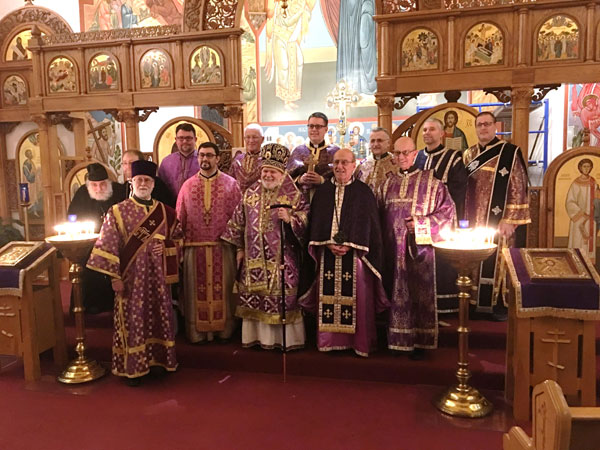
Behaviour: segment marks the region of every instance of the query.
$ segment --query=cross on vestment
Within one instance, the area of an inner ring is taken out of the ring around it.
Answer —
[[[352,277],[352,276],[349,272],[345,272],[343,276],[344,280],[347,281],[351,279]]]
[[[149,221],[149,225],[151,226],[155,226],[156,223],[155,220],[154,221],[153,219]]]
[[[329,280],[331,280],[334,276],[334,274],[329,270],[323,275]]]
[[[343,315],[345,319],[349,319],[351,316],[350,312],[347,310],[346,310],[341,314]]]
[[[330,318],[333,314],[333,312],[331,310],[327,309],[324,313],[324,315],[328,318]]]

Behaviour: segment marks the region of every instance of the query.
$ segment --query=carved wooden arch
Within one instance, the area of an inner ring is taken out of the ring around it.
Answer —
[[[91,69],[91,64],[94,59],[98,56],[103,55],[107,55],[114,59],[117,63],[118,75],[118,89],[112,92],[123,92],[123,84],[122,82],[123,78],[122,65],[120,59],[112,52],[108,50],[101,50],[91,55],[87,61],[86,65],[85,78],[86,92],[90,93],[91,91],[90,81]],[[112,91],[107,90],[105,91],[93,91],[93,93],[108,93]]]
[[[465,58],[466,54],[465,49],[465,42],[467,34],[477,25],[486,23],[494,26],[501,32],[503,40],[503,63],[493,65],[490,67],[501,66],[506,66],[508,61],[507,54],[508,42],[507,37],[509,34],[505,28],[496,21],[487,18],[485,19],[478,18],[473,20],[472,24],[461,31],[459,43],[460,59],[461,68],[465,68]],[[477,69],[481,67],[487,68],[491,65],[483,65],[481,66],[475,66],[467,68],[470,69]]]
[[[188,116],[179,116],[168,121],[160,128],[155,137],[153,147],[153,160],[158,162],[159,143],[165,131],[175,123],[183,121],[192,123],[200,128],[207,134],[209,141],[218,145],[221,151],[221,156],[219,166],[220,170],[228,170],[231,160],[231,150],[233,146],[233,136],[228,130],[212,122]],[[198,146],[201,142],[197,142]]]
[[[479,113],[477,109],[461,103],[451,102],[441,104],[426,110],[422,111],[422,114],[420,114],[419,119],[415,122],[411,132],[410,136],[413,140],[416,143],[419,136],[419,132],[422,125],[431,117],[436,113],[441,110],[448,109],[458,109],[466,112],[472,115],[474,120],[478,113]]]
[[[537,51],[538,45],[538,38],[541,27],[550,19],[557,16],[565,16],[572,20],[577,24],[579,33],[578,42],[579,54],[578,58],[573,58],[568,61],[577,62],[583,61],[586,51],[584,47],[585,41],[584,37],[586,32],[586,30],[581,22],[571,14],[558,10],[540,20],[534,28],[534,32],[532,38],[532,63],[535,64],[543,64],[541,65],[552,61],[538,61]]]
[[[2,50],[2,62],[4,58],[8,44],[14,35],[36,24],[42,31],[48,34],[61,34],[73,32],[68,23],[59,15],[53,11],[46,8],[35,6],[25,6],[6,15],[0,21],[0,42]]]
[[[238,28],[240,25],[243,6],[244,2],[237,0],[186,0],[184,5],[183,28],[183,32],[189,32],[230,28]]]
[[[398,42],[396,51],[399,56],[397,60],[396,69],[395,73],[400,74],[406,72],[402,70],[402,64],[403,60],[402,55],[403,45],[408,35],[414,31],[419,29],[426,30],[434,34],[438,41],[438,48],[437,52],[438,60],[438,67],[429,69],[417,70],[412,70],[407,72],[418,74],[424,72],[438,72],[442,71],[442,58],[445,54],[443,47],[443,40],[440,34],[430,27],[417,24],[407,29],[402,35]]]
[[[564,165],[572,159],[587,155],[596,157],[600,157],[600,147],[588,146],[584,146],[561,153],[557,158],[555,158],[549,166],[543,178],[542,194],[540,204],[540,238],[539,247],[554,247],[554,232],[555,212],[554,207],[556,198],[555,193],[557,176]]]
[[[74,178],[82,169],[86,169],[90,164],[97,163],[101,164],[106,170],[110,181],[114,182],[118,181],[115,173],[113,169],[106,164],[101,161],[89,158],[84,161],[77,164],[68,172],[65,178],[65,182],[63,186],[63,192],[66,198],[66,207],[68,207],[72,199],[71,196],[71,184]]]
[[[45,73],[48,74],[51,66],[54,61],[60,58],[63,58],[69,60],[73,66],[75,74],[75,80],[76,88],[74,92],[76,94],[80,94],[82,91],[82,87],[80,81],[81,80],[80,75],[81,69],[73,58],[67,55],[63,54],[59,54],[52,57],[48,62],[45,68]],[[73,92],[52,92],[50,89],[50,81],[47,75],[46,84],[44,89],[47,95],[58,96],[66,94],[73,94]]]

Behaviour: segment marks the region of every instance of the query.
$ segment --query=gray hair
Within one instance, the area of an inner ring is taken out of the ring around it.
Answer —
[[[259,132],[261,136],[264,136],[262,127],[259,124],[255,123],[251,123],[246,126],[244,130],[244,136],[247,130],[255,130]]]

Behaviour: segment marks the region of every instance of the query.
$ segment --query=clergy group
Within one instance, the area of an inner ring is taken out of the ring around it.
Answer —
[[[79,219],[96,220],[100,235],[88,259],[83,281],[84,307],[90,312],[114,311],[112,372],[134,387],[150,372],[161,374],[177,369],[175,338],[179,328],[190,344],[230,341],[241,321],[241,345],[248,347],[298,349],[305,346],[307,320],[316,323],[316,341],[319,351],[351,350],[364,357],[377,349],[377,326],[386,326],[388,349],[420,360],[427,349],[436,349],[441,314],[458,311],[456,274],[448,263],[436,255],[432,244],[441,240],[441,230],[461,225],[496,228],[499,248],[518,245],[518,226],[530,223],[527,190],[527,170],[519,148],[496,137],[496,118],[489,111],[478,114],[474,124],[479,143],[463,151],[445,148],[445,124],[434,118],[426,119],[421,128],[425,148],[419,150],[409,136],[393,139],[385,128],[372,128],[368,145],[373,156],[359,162],[352,149],[327,144],[328,118],[317,111],[307,118],[307,144],[292,149],[264,141],[262,126],[250,123],[244,131],[245,150],[234,156],[227,174],[219,169],[221,148],[211,141],[198,144],[193,124],[177,125],[174,151],[157,166],[134,149],[123,153],[124,184],[110,181],[106,167],[99,163],[89,164],[87,181],[74,196],[68,211]],[[472,313],[488,319],[503,302],[504,265],[497,251],[475,271]]]

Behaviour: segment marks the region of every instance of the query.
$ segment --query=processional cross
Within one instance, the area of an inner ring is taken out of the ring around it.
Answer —
[[[347,128],[346,119],[349,109],[357,104],[360,100],[360,96],[346,81],[342,79],[335,86],[331,92],[327,95],[326,99],[328,107],[336,110],[338,114],[339,120],[337,127],[341,137],[340,142],[343,148],[345,141],[345,136]]]
[[[105,163],[107,163],[107,157],[103,154],[102,149],[100,143],[101,136],[99,134],[101,130],[112,125],[108,122],[101,123],[97,126],[95,128],[92,122],[88,117],[87,121],[90,129],[87,134],[91,134],[93,138],[96,145],[98,156],[99,154],[99,159]]]

